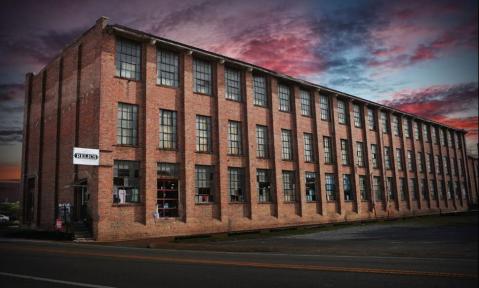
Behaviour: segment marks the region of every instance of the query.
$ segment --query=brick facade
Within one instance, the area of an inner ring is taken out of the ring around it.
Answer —
[[[26,78],[26,104],[23,160],[24,222],[48,229],[53,228],[57,214],[55,207],[60,203],[78,203],[75,185],[87,183],[88,194],[87,211],[96,240],[126,239],[234,231],[376,218],[393,217],[467,210],[474,198],[477,203],[477,184],[471,186],[471,170],[466,161],[464,131],[445,126],[331,89],[288,77],[256,66],[116,25],[107,25],[106,18],[100,18],[94,26],[66,48],[37,75],[28,74]],[[157,162],[179,163],[179,192],[178,217],[153,218],[157,202]],[[113,166],[115,160],[134,160],[140,162],[140,203],[113,204]],[[141,43],[141,80],[126,79],[115,75],[115,42],[121,37]],[[117,145],[117,108],[119,102],[138,105],[137,146]],[[169,49],[179,55],[179,87],[157,85],[157,48]],[[159,109],[177,111],[177,150],[159,150]],[[214,167],[213,183],[215,194],[214,203],[195,203],[195,165],[210,165]],[[193,92],[193,59],[203,59],[211,64],[213,77],[212,96]],[[212,153],[196,153],[196,115],[211,116]],[[228,166],[244,168],[245,202],[229,202]],[[225,98],[225,67],[241,70],[241,101],[232,101]],[[100,148],[100,166],[73,166],[72,147]],[[272,173],[272,202],[258,202],[256,169],[269,169]],[[241,122],[242,155],[228,155],[228,120]],[[266,77],[268,107],[256,106],[253,101],[253,74]],[[268,158],[256,158],[256,125],[268,126]],[[296,201],[284,201],[282,171],[294,171]],[[279,111],[278,84],[290,87],[292,112]],[[292,130],[293,160],[282,160],[282,129]],[[425,139],[431,136],[431,126],[453,135],[452,145],[440,145]],[[442,181],[459,184],[451,197],[433,197],[431,182],[439,191]],[[316,172],[316,201],[308,201],[306,194],[305,172]],[[336,200],[328,202],[325,189],[326,173],[335,175]],[[310,92],[312,117],[301,115],[301,89]],[[304,161],[304,133],[313,134],[313,162]],[[399,178],[406,178],[406,188],[414,178],[418,192],[415,201],[407,187],[404,200],[400,196]],[[323,136],[332,137],[333,164],[324,164]],[[330,113],[328,122],[320,118],[320,95],[328,97]],[[403,118],[419,124],[419,139],[414,138],[414,128],[410,127],[411,137],[404,136]],[[419,152],[424,156],[432,154],[431,172],[425,168],[420,172],[417,156]],[[351,175],[352,199],[344,200],[343,174]],[[346,104],[346,124],[338,124],[338,99]],[[371,182],[373,178],[380,176],[381,197],[375,201]],[[357,142],[363,142],[365,166],[357,166]],[[360,199],[359,175],[367,178],[367,199]],[[371,143],[378,146],[379,168],[372,168]],[[348,140],[348,165],[342,165],[341,140]],[[375,111],[376,130],[368,129],[368,108]],[[360,105],[360,129],[354,125],[353,105]],[[390,147],[391,168],[384,166],[384,147]],[[386,196],[387,176],[392,178],[393,200]],[[412,151],[415,159],[413,172],[407,169],[408,151]],[[443,172],[435,170],[435,154],[451,163],[438,165]],[[380,112],[386,112],[388,132],[383,134]],[[400,134],[394,135],[393,117],[398,117]],[[396,148],[401,148],[402,170],[398,165]],[[425,179],[427,193],[421,196],[421,180]],[[423,134],[422,125],[428,125],[427,136]]]

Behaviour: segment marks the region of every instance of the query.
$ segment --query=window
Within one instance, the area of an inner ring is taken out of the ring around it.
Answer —
[[[453,193],[455,197],[455,199],[459,199],[459,194],[460,192],[458,188],[459,188],[459,182],[455,181],[453,182],[454,186]]]
[[[423,173],[424,171],[424,165],[422,152],[418,152],[417,154],[418,166],[419,171],[417,172]]]
[[[414,138],[415,140],[419,140],[419,132],[418,123],[415,121],[413,121],[413,126]]]
[[[438,185],[439,191],[439,196],[440,200],[444,200],[444,199],[446,196],[446,190],[445,181],[441,181],[439,187]]]
[[[271,172],[270,170],[262,169],[257,169],[256,178],[257,176],[257,185],[258,197],[258,201],[262,203],[268,202],[272,202],[272,191],[271,176]]]
[[[214,195],[213,170],[213,166],[195,165],[195,203],[210,203],[214,201]]]
[[[117,144],[124,145],[130,145],[134,146],[137,145],[137,118],[138,108],[136,105],[121,103],[118,104],[117,125]]]
[[[436,131],[437,128],[433,126],[432,125],[430,129],[431,133],[431,136],[433,144],[438,144],[437,136]]]
[[[392,165],[391,164],[391,158],[390,147],[385,146],[384,149],[384,155],[385,169],[390,170]]]
[[[447,197],[448,200],[451,200],[452,199],[452,195],[454,190],[453,191],[453,186],[452,181],[448,181]]]
[[[446,175],[450,175],[449,170],[449,164],[448,160],[446,156],[443,156],[442,163],[443,161],[443,167]]]
[[[228,121],[228,154],[233,155],[241,155],[242,153],[241,128],[241,123],[236,121]]]
[[[437,192],[435,182],[434,180],[430,180],[430,186],[429,184],[431,195],[433,200],[437,200],[438,196],[437,198]]]
[[[381,115],[381,125],[382,131],[383,133],[387,133],[389,132],[388,125],[388,121],[386,112],[381,112],[380,117]]]
[[[426,168],[428,173],[432,173],[432,165],[431,167],[432,159],[432,155],[429,153],[427,153],[426,160]]]
[[[357,152],[357,157],[356,159],[357,163],[356,163],[358,167],[364,167],[365,162],[364,161],[364,154],[363,143],[361,142],[356,142]]]
[[[157,165],[157,209],[159,217],[178,217],[178,209],[179,189],[178,168],[178,164],[174,163],[159,162]]]
[[[372,167],[375,168],[379,168],[378,150],[377,145],[375,144],[371,144],[371,155]]]
[[[178,87],[179,83],[179,58],[177,53],[176,53],[161,49],[157,49],[157,84],[163,85],[167,86]]]
[[[393,178],[391,177],[387,177],[386,180],[386,189],[388,200],[389,201],[394,201],[395,199],[394,186],[393,182]]]
[[[416,182],[415,178],[410,178],[409,181],[409,190],[412,200],[416,200],[418,199],[417,194],[416,186]]]
[[[160,109],[160,136],[159,149],[176,149],[177,145],[177,141],[176,130],[177,126],[176,115],[175,111],[166,110]]]
[[[341,100],[337,100],[338,116],[338,123],[341,124],[346,124],[347,119],[346,118],[346,106],[345,102]]]
[[[256,128],[256,139],[257,143],[256,154],[258,158],[265,158],[269,157],[268,140],[268,131],[266,126],[257,125]]]
[[[278,89],[279,103],[279,111],[287,112],[291,112],[291,92],[289,87],[280,84]]]
[[[306,194],[306,201],[315,201],[317,200],[316,191],[316,173],[312,172],[305,172],[305,176]]]
[[[369,199],[368,194],[367,187],[367,183],[366,176],[362,175],[360,175],[359,178],[359,184],[360,196],[362,201],[366,201]]]
[[[341,157],[342,165],[349,165],[349,156],[348,141],[344,139],[341,139],[340,141],[341,147]]]
[[[141,44],[133,41],[122,38],[116,38],[116,54],[115,56],[116,76],[136,80],[141,80]]]
[[[253,81],[254,101],[254,105],[265,107],[267,106],[267,97],[266,82],[266,78],[262,76],[255,75],[254,77],[253,75]]]
[[[381,201],[382,199],[381,181],[381,177],[377,176],[374,176],[373,179],[373,190],[375,197],[375,201]]]
[[[114,160],[113,183],[113,202],[121,204],[130,203],[136,203],[140,202],[139,183],[139,161]]]
[[[455,133],[455,139],[457,140],[455,140],[459,149],[463,148],[462,147],[462,141],[461,143],[462,136],[461,138],[458,132],[456,135]]]
[[[398,116],[393,116],[392,118],[393,122],[393,124],[392,122],[394,136],[400,136],[399,121],[399,120]]]
[[[196,151],[199,152],[211,152],[211,118],[207,116],[196,115]]]
[[[412,151],[408,150],[407,156],[408,160],[407,164],[408,166],[408,170],[411,171],[415,171],[414,166],[414,156]]]
[[[422,136],[425,142],[430,142],[430,140],[428,130],[429,130],[427,124],[423,123],[422,126]]]
[[[200,93],[208,95],[212,95],[212,68],[210,63],[199,59],[193,59],[193,92]]]
[[[159,162],[157,164],[157,177],[162,178],[178,178],[178,164],[175,163]]]
[[[313,138],[313,134],[309,133],[304,133],[304,154],[305,162],[312,162],[314,161],[314,157]]]
[[[327,201],[335,201],[336,199],[336,186],[334,176],[334,174],[327,174],[329,173],[325,174],[325,186]]]
[[[427,184],[426,179],[421,179],[420,186],[421,190],[422,200],[424,200],[428,199],[428,195]]]
[[[376,130],[376,128],[375,113],[373,109],[368,109],[368,126],[370,130]]]
[[[320,114],[321,120],[329,121],[330,117],[330,108],[329,99],[327,96],[321,95],[320,96]]]
[[[311,94],[307,91],[303,90],[300,91],[301,105],[301,114],[304,116],[312,116],[312,115]]]
[[[409,120],[405,118],[403,120],[403,132],[406,137],[406,138],[410,138],[411,135],[410,134]]]
[[[351,175],[347,174],[344,174],[343,177],[343,181],[344,197],[345,201],[350,201],[354,200],[354,190],[352,186],[351,179]]]
[[[243,202],[246,200],[245,197],[244,173],[244,169],[242,168],[228,167],[229,186],[230,202]]]
[[[440,144],[441,146],[445,146],[445,136],[444,131],[443,129],[439,129],[439,134]]]
[[[362,125],[360,124],[362,123],[361,118],[361,109],[359,105],[355,104],[354,106],[353,104],[353,112],[354,122],[354,126],[358,128],[361,128]]]
[[[283,181],[283,186],[284,198],[286,202],[292,202],[296,201],[295,181],[294,172],[292,171],[282,171]]]
[[[453,175],[457,176],[457,172],[456,165],[457,163],[456,158],[452,158],[451,173],[451,175]]]
[[[435,170],[436,170],[438,174],[442,175],[441,163],[440,162],[441,159],[440,159],[439,155],[435,155]]]
[[[291,130],[283,129],[280,131],[282,132],[281,136],[282,142],[282,159],[285,160],[292,160],[293,158],[292,145],[292,139]]]
[[[242,100],[241,89],[242,89],[241,84],[241,75],[240,71],[230,68],[225,68],[225,98],[228,99],[236,101],[240,101]]]
[[[325,160],[325,164],[332,164],[333,162],[332,148],[331,137],[324,136],[323,139],[324,154]]]
[[[399,183],[400,195],[400,199],[401,201],[405,201],[406,199],[406,188],[407,190],[406,183],[406,179],[401,177],[400,179],[399,177]]]
[[[404,169],[402,158],[402,149],[398,148],[396,150],[396,158],[398,170],[401,171]]]

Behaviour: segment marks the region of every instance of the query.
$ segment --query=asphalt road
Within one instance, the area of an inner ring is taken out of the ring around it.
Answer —
[[[0,287],[162,287],[347,287],[477,287],[477,259],[449,258],[434,258],[359,256],[304,255],[281,253],[249,253],[172,250],[103,246],[68,243],[12,240],[0,239]]]

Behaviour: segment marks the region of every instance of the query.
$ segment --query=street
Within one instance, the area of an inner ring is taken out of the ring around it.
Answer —
[[[9,287],[188,287],[351,287],[464,287],[477,287],[478,281],[477,241],[477,212],[458,215],[431,216],[405,219],[398,221],[345,225],[267,235],[262,234],[205,239],[188,239],[165,243],[157,242],[153,239],[111,243],[97,243],[83,244],[71,242],[16,239],[0,237],[0,287]]]

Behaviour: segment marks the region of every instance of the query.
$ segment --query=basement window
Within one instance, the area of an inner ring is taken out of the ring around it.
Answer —
[[[113,195],[113,202],[120,204],[132,203],[136,203],[140,202],[139,185],[139,162],[137,161],[115,160],[114,162]]]
[[[272,198],[271,192],[272,194],[271,174],[271,170],[259,169],[257,169],[256,177],[257,177],[258,200],[261,203],[265,203],[272,202]]]
[[[213,178],[213,170],[214,166],[196,165],[195,168],[196,179],[195,180],[195,203],[211,203],[214,201],[213,196]]]
[[[315,201],[317,200],[316,193],[316,173],[312,172],[305,172],[306,197],[306,201]]]

